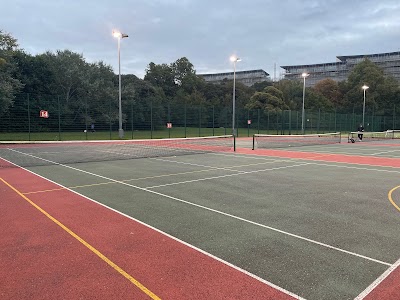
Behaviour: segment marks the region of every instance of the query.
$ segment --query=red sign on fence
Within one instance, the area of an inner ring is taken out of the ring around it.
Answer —
[[[167,128],[172,128],[172,123],[167,123]]]
[[[40,110],[40,117],[43,118],[49,118],[49,114],[48,111],[44,110]]]

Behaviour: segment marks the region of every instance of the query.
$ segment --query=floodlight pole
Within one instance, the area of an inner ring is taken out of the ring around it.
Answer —
[[[306,133],[305,132],[305,96],[306,78],[310,75],[307,73],[302,73],[303,81],[303,93],[302,110],[302,134]]]
[[[233,92],[232,111],[232,135],[234,136],[238,135],[236,134],[235,123],[236,116],[235,107],[235,93],[236,87],[235,89],[236,81],[236,64],[239,60],[240,62],[240,58],[236,57],[237,56],[233,56],[230,58],[234,65],[234,69],[233,84]]]
[[[118,104],[119,108],[119,131],[118,129],[120,139],[123,139],[124,135],[124,132],[122,126],[122,102],[121,98],[122,98],[121,78],[121,70],[120,51],[120,43],[122,38],[126,38],[129,36],[126,34],[124,34],[118,31],[113,31],[113,36],[117,38],[118,42],[118,64],[119,84],[119,100]]]
[[[364,94],[363,101],[363,111],[362,124],[364,127],[365,129],[365,112],[366,96],[366,91],[369,87],[365,85],[362,86],[363,92],[363,96]]]

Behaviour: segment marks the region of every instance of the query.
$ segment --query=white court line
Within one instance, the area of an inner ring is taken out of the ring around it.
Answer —
[[[330,162],[330,164],[316,161],[309,161],[305,159],[297,158],[285,158],[279,161],[282,161],[280,162],[291,161],[301,161],[305,160],[309,162],[307,163],[313,165],[318,165],[331,167],[344,168],[353,169],[364,170],[381,172],[396,173],[400,173],[400,169],[398,167],[384,166],[380,166],[383,168],[390,168],[395,170],[378,169],[374,168],[362,167],[353,166],[349,166],[348,163],[340,162]],[[265,159],[261,156],[248,156],[244,155],[243,157],[250,159],[260,160],[264,160]],[[214,155],[220,155],[215,153]],[[352,165],[354,164],[353,162]]]
[[[214,255],[190,244],[159,229],[143,222],[135,218],[110,207],[95,200],[77,192],[66,187],[45,177],[35,173],[25,168],[19,166],[5,159],[2,159],[30,173],[67,190],[103,207],[134,221],[165,236],[192,249],[228,266],[250,277],[275,289],[296,299],[301,300],[306,300],[298,295],[287,290],[279,286],[256,275],[237,266]],[[64,165],[56,163],[55,164],[60,166],[74,169],[78,171],[91,174],[88,172]],[[95,176],[102,177],[102,176],[94,174]]]
[[[223,170],[234,171],[238,171],[236,170],[232,170],[232,167],[220,167],[205,165],[192,163],[179,161],[172,160],[159,158],[151,158],[149,159],[154,160],[166,162],[172,162],[178,164],[188,165],[198,167],[203,167],[210,168],[218,170]]]
[[[286,160],[276,159],[264,160],[264,162],[263,163],[259,163],[242,165],[235,165],[228,167],[219,167],[207,165],[199,164],[192,163],[173,160],[162,158],[150,158],[148,159],[154,160],[173,163],[180,164],[188,165],[198,167],[203,167],[210,168],[218,170],[226,170],[231,171],[242,172],[237,170],[234,168],[238,168],[246,166],[253,166],[279,162],[285,161]],[[234,157],[236,156],[226,155],[224,156],[230,157]]]
[[[397,261],[389,268],[369,286],[361,293],[353,300],[361,300],[365,298],[367,296],[380,284],[397,268],[400,267],[400,259]]]
[[[230,174],[217,176],[205,178],[196,179],[172,183],[153,186],[145,187],[147,189],[157,188],[162,187],[174,185],[203,181],[217,179],[221,178],[237,176],[247,174],[270,171],[284,169],[306,165],[309,163],[301,163],[303,164],[292,165],[288,166],[278,167],[266,169],[250,171],[238,171],[239,173],[234,174]]]
[[[377,155],[382,154],[395,152],[399,152],[400,150],[400,149],[396,149],[398,150],[386,151],[384,151],[371,154],[372,155]]]
[[[339,248],[311,239],[307,238],[278,229],[273,227],[262,224],[252,221],[230,214],[214,209],[201,205],[197,204],[175,197],[164,194],[151,190],[123,182],[117,180],[93,173],[73,167],[55,162],[45,159],[31,155],[27,155],[35,158],[52,163],[52,164],[57,165],[90,175],[111,181],[127,186],[151,193],[160,196],[179,202],[183,203],[209,211],[231,218],[250,224],[273,231],[305,241],[327,248],[334,250],[360,258],[384,265],[391,266],[391,264],[386,262]],[[13,151],[24,155],[28,154],[12,149],[11,151]]]
[[[223,175],[203,178],[184,181],[169,183],[160,185],[150,186],[145,187],[146,189],[150,189],[163,187],[176,185],[190,183],[203,181],[235,176],[250,174],[259,172],[263,172],[283,169],[308,165],[314,165],[330,167],[343,168],[350,169],[363,170],[379,172],[396,173],[400,173],[400,171],[380,169],[365,168],[341,165],[327,164],[312,162],[295,165],[279,167],[272,168],[259,170],[249,171],[238,171],[239,173]],[[262,164],[254,164],[257,165],[263,165]],[[171,162],[176,162],[174,161],[168,161]],[[240,167],[239,165],[235,168]],[[128,181],[127,179],[123,181]],[[246,166],[248,165],[243,165]]]
[[[363,167],[349,166],[350,163],[342,162],[333,162],[335,161],[330,162],[330,164],[326,163],[299,158],[285,158],[281,160],[279,160],[283,162],[286,161],[308,161],[308,164],[336,167],[341,168],[345,168],[354,169],[365,170],[381,172],[398,173],[400,173],[400,169],[398,167],[386,166],[381,166],[379,167],[386,168],[390,168],[395,170],[378,169],[374,168]],[[244,155],[243,157],[250,159],[262,160],[265,159],[261,156],[248,156]],[[362,165],[364,164],[351,163],[351,165]],[[219,154],[215,154],[213,155],[217,155]]]

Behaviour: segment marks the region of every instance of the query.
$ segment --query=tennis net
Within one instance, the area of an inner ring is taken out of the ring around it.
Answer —
[[[235,150],[235,139],[233,135],[228,135],[224,136],[220,136],[189,138],[165,139],[114,141],[85,141],[81,142],[77,141],[64,142],[18,142],[0,143],[0,168],[4,168],[16,166],[26,167],[51,165],[58,164],[67,164],[93,162],[122,160],[142,158],[149,158],[175,156],[216,152],[229,152]]]
[[[348,136],[348,142],[354,143],[355,142],[360,141],[359,136],[360,135],[362,135],[362,141],[368,141],[366,142],[377,141],[383,141],[387,140],[400,139],[400,130],[386,130],[388,131],[376,132],[350,132]]]
[[[253,136],[253,150],[257,148],[282,148],[303,146],[320,145],[340,143],[341,141],[341,132],[336,132],[334,133],[315,134],[295,135],[277,135],[255,134]]]

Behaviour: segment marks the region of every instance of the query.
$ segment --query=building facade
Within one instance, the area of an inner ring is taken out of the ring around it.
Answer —
[[[271,81],[268,73],[261,69],[256,70],[242,71],[237,71],[235,76],[237,82],[240,82],[247,86],[251,86],[256,83],[267,81]],[[203,74],[198,74],[198,76],[203,78],[207,82],[216,83],[216,84],[220,83],[224,80],[233,80],[234,72],[229,72],[225,73]]]
[[[355,65],[366,59],[368,59],[374,63],[384,71],[384,74],[393,76],[395,78],[400,82],[400,52],[391,52],[389,53],[385,53],[361,55],[343,56],[337,56],[337,62],[319,64],[284,66],[280,66],[285,70],[284,75],[284,79],[297,80],[301,80],[302,78],[301,74],[305,72],[309,74],[306,81],[306,86],[314,86],[318,81],[329,78],[339,82],[347,79],[351,71]]]

